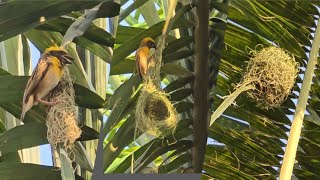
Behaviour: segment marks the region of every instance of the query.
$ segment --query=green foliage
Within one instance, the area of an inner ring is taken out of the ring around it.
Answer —
[[[172,20],[170,27],[178,31],[182,34],[175,36],[174,31],[170,31],[165,48],[163,52],[163,60],[164,64],[161,68],[162,83],[165,84],[164,91],[170,94],[170,99],[179,113],[180,120],[175,133],[162,139],[151,137],[143,132],[135,131],[135,105],[137,98],[140,94],[139,84],[141,83],[141,79],[134,75],[120,85],[113,87],[114,91],[107,103],[108,115],[108,119],[104,127],[103,136],[107,137],[104,146],[103,169],[108,173],[142,173],[150,170],[161,173],[171,173],[191,167],[191,155],[190,151],[192,147],[192,129],[190,128],[192,115],[191,111],[193,104],[192,91],[193,75],[194,48],[192,45],[194,41],[194,17],[191,4],[178,4],[176,11],[176,15]],[[120,20],[127,22],[131,26],[118,25],[117,29],[115,41],[116,42],[110,74],[116,77],[121,77],[121,74],[134,72],[135,68],[134,57],[132,53],[138,48],[140,42],[143,38],[148,36],[157,40],[158,36],[162,33],[162,29],[164,22],[161,18],[159,22],[151,18],[155,14],[161,17],[165,6],[159,6],[160,9],[156,12],[151,6],[158,6],[156,3],[137,9],[135,13],[127,13],[132,12],[131,8],[140,6],[145,1],[135,1],[128,10],[120,11]],[[223,43],[223,32],[221,35],[215,37]],[[222,47],[219,43],[220,47],[215,52],[222,51]],[[132,154],[135,158],[132,164]],[[217,43],[212,46],[217,48]],[[212,36],[214,32],[210,32]]]
[[[215,178],[222,179],[277,179],[284,152],[283,149],[286,145],[288,127],[291,123],[289,117],[292,116],[295,108],[296,92],[294,92],[280,107],[267,111],[256,107],[256,103],[249,100],[246,96],[242,95],[237,99],[237,106],[231,106],[224,113],[209,129],[209,137],[211,142],[207,147],[204,169],[205,173],[203,179]],[[309,27],[315,27],[315,19],[314,14],[320,14],[315,6],[320,4],[314,1],[305,2],[295,1],[242,1],[232,0],[228,10],[228,24],[225,33],[225,48],[223,49],[221,62],[219,67],[220,71],[215,91],[213,109],[217,108],[222,101],[221,97],[228,95],[233,90],[232,86],[240,82],[242,74],[249,59],[248,50],[270,46],[272,42],[295,56],[301,67],[306,65],[302,62],[307,59],[306,55],[309,51],[306,47],[311,45],[310,40],[312,31]],[[318,106],[312,103],[317,101],[316,89],[318,85],[317,74],[314,78],[313,90],[310,95],[308,111],[311,115],[305,117],[302,133],[295,165],[294,176],[299,179],[311,179],[319,177],[319,172],[315,169],[319,158],[317,154],[312,154],[319,148],[316,136],[319,118],[317,112]],[[298,77],[293,91],[301,91],[298,85],[301,80]]]
[[[181,172],[191,167],[192,129],[193,86],[194,44],[194,29],[196,20],[192,8],[195,4],[178,4],[172,26],[175,31],[170,31],[163,54],[163,65],[161,69],[162,85],[164,91],[170,94],[170,99],[179,113],[180,122],[175,133],[162,139],[154,138],[140,132],[135,132],[135,105],[140,92],[141,79],[135,74],[130,77],[126,74],[135,72],[134,52],[138,47],[142,38],[149,36],[156,39],[161,33],[167,6],[166,1],[149,1],[141,0],[135,1],[125,10],[120,10],[128,0],[121,0],[119,4],[107,0],[99,11],[97,17],[116,17],[110,20],[111,29],[110,33],[92,22],[83,35],[74,39],[73,44],[68,47],[68,52],[76,59],[71,69],[75,82],[76,103],[87,111],[82,111],[85,118],[91,117],[85,122],[91,124],[82,126],[83,134],[73,149],[75,154],[75,161],[83,170],[92,172],[92,161],[88,156],[88,152],[95,153],[95,145],[83,147],[80,141],[90,142],[98,137],[97,126],[92,127],[102,117],[100,108],[105,108],[108,119],[103,125],[102,135],[105,139],[103,155],[103,170],[108,173],[129,173],[132,166],[135,173],[145,172],[149,168],[161,173]],[[240,82],[244,67],[250,56],[248,50],[257,48],[258,43],[267,47],[272,43],[279,46],[295,56],[301,67],[305,66],[312,30],[315,26],[314,16],[320,14],[314,5],[320,6],[318,1],[283,1],[221,0],[210,3],[209,43],[210,53],[209,61],[210,79],[210,102],[213,110],[221,104],[223,96],[229,95],[232,86]],[[289,115],[293,115],[292,111],[295,107],[296,94],[292,94],[280,108],[267,111],[256,107],[254,102],[249,101],[245,96],[240,96],[237,100],[238,107],[231,106],[209,129],[209,142],[205,158],[203,179],[215,178],[222,179],[276,179],[282,157],[290,121]],[[4,61],[14,64],[11,59],[16,57],[15,48],[8,49],[6,58],[0,57],[0,106],[3,110],[0,114],[0,179],[32,179],[42,177],[49,179],[61,179],[61,172],[53,167],[30,164],[22,164],[17,150],[47,143],[45,122],[46,110],[44,106],[36,106],[27,113],[24,125],[9,129],[5,128],[3,111],[11,113],[15,118],[20,116],[23,91],[28,77],[11,75],[16,73],[4,70]],[[60,0],[56,1],[42,1],[31,5],[27,2],[17,1],[5,1],[0,4],[0,42],[21,34],[23,69],[27,76],[30,71],[30,53],[28,41],[32,42],[40,52],[50,45],[61,43],[63,36],[76,18],[80,17],[85,9],[94,7],[103,1],[78,1],[74,2]],[[319,168],[320,97],[319,71],[316,69],[309,101],[308,114],[305,118],[294,174],[298,179],[320,179]],[[91,52],[105,62],[110,64],[110,74],[107,92],[99,92],[93,74],[99,74],[100,70],[98,66],[93,66],[100,59],[84,60],[85,54],[78,54],[80,47]],[[299,77],[293,91],[300,91],[298,83],[302,81]],[[46,19],[43,23],[39,20],[42,16]],[[107,94],[106,98],[101,98],[101,94]],[[132,164],[132,153],[136,161]],[[0,45],[0,53],[4,52]],[[114,47],[113,53],[109,47]]]
[[[92,8],[101,3],[103,1],[85,2],[73,2],[62,0],[56,1],[42,1],[37,3],[18,1],[5,1],[0,4],[1,16],[0,41],[7,40],[0,49],[0,66],[1,91],[0,100],[1,113],[0,120],[0,139],[1,143],[0,152],[1,179],[61,179],[61,171],[57,168],[31,164],[22,164],[17,150],[38,146],[44,144],[48,144],[47,138],[47,129],[45,122],[47,114],[45,106],[36,106],[27,113],[24,124],[7,130],[3,122],[7,123],[10,120],[7,118],[9,113],[16,117],[20,117],[23,92],[29,77],[25,76],[14,76],[10,74],[17,74],[22,75],[21,69],[29,76],[31,65],[29,44],[30,40],[40,52],[52,45],[60,45],[62,37],[73,22],[73,20],[82,15],[83,10]],[[79,107],[91,109],[98,109],[104,107],[104,100],[99,96],[88,78],[81,61],[74,47],[71,45],[68,50],[72,57],[76,59],[71,68],[72,75],[75,80],[74,88],[76,95],[76,102]],[[111,52],[106,48],[114,46],[114,38],[107,32],[103,29],[91,23],[88,30],[84,35],[75,39],[74,43],[78,46],[84,47],[100,57],[106,62],[111,63]],[[72,148],[73,154],[66,153],[63,160],[64,165],[69,155],[83,170],[83,174],[87,171],[92,172],[93,168],[92,161],[88,155],[87,151],[93,151],[90,149],[85,149],[80,142],[88,142],[99,138],[99,133],[91,126],[80,124],[82,132],[81,136]],[[100,7],[95,18],[113,17],[119,15],[120,5],[111,1],[105,1]],[[74,177],[73,169],[71,167],[63,169],[62,175],[67,173],[69,177]],[[76,174],[76,179],[84,179]]]

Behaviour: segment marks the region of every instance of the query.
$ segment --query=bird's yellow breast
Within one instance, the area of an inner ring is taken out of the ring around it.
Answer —
[[[62,78],[63,74],[63,69],[61,64],[58,58],[54,57],[51,57],[50,61],[51,61],[53,70],[56,75],[60,78]]]
[[[154,51],[152,51],[147,47],[140,47],[137,52],[137,53],[140,59],[141,58],[145,58],[147,60],[151,60],[148,58],[153,55]]]

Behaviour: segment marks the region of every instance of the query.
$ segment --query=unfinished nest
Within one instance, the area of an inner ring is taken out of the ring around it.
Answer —
[[[62,79],[59,83],[57,87],[51,92],[49,99],[51,101],[58,101],[59,103],[51,107],[50,107],[47,118],[46,124],[48,128],[47,134],[47,138],[50,144],[52,144],[56,149],[57,145],[62,146],[67,149],[72,146],[75,141],[79,138],[81,134],[81,130],[78,125],[78,112],[77,108],[75,104],[75,93],[73,87],[73,82],[70,76],[67,66],[64,70],[64,74]]]
[[[164,92],[160,89],[161,78],[160,77],[160,71],[162,56],[162,48],[164,47],[160,47],[156,53],[150,58],[154,58],[150,62],[146,76],[144,78],[143,87],[137,103],[135,115],[136,121],[136,125],[140,131],[145,132],[154,136],[162,138],[170,134],[174,133],[178,123],[177,116],[177,112],[168,98],[169,95]],[[160,46],[162,46],[159,41]]]
[[[266,109],[277,107],[284,101],[290,93],[292,88],[293,88],[298,71],[298,64],[293,57],[280,48],[274,47],[267,47],[258,52],[252,51],[253,56],[248,63],[246,71],[243,79],[240,84],[251,84],[255,87],[247,91],[247,95],[256,101],[259,108],[260,107]]]

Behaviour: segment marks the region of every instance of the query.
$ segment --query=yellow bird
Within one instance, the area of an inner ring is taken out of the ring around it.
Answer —
[[[37,65],[31,75],[29,79],[24,92],[23,101],[23,106],[21,115],[20,119],[22,122],[27,111],[31,109],[33,105],[40,103],[50,106],[54,105],[58,103],[57,101],[53,102],[49,102],[41,99],[44,97],[57,86],[63,75],[63,69],[66,64],[72,64],[73,58],[69,56],[65,50],[60,47],[52,46],[47,48],[42,55],[39,60]]]
[[[138,49],[136,52],[135,59],[136,57],[136,64],[138,72],[139,73],[141,77],[143,77],[147,74],[148,66],[150,60],[149,55],[151,47],[156,49],[156,45],[154,40],[152,38],[148,37],[147,37],[142,40]]]

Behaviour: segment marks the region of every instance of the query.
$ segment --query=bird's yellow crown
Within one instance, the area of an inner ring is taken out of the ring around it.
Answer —
[[[141,41],[140,46],[147,45],[147,43],[151,41],[151,42],[155,43],[155,42],[152,38],[148,37],[145,38]]]
[[[66,52],[66,50],[61,47],[55,46],[51,46],[49,47],[43,52],[46,53],[53,51],[61,51]]]

